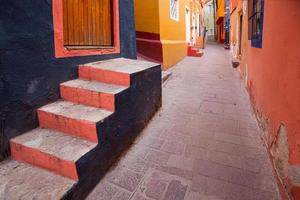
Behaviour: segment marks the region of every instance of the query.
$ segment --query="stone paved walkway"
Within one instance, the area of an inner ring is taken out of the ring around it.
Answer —
[[[173,75],[163,86],[163,106],[132,146],[120,160],[102,180],[87,199],[108,200],[157,200],[161,199],[166,200],[224,200],[246,200],[250,199],[265,200],[272,200],[279,199],[278,190],[266,152],[258,136],[259,134],[256,122],[251,112],[248,97],[243,83],[230,64],[229,53],[220,46],[212,43],[206,48],[204,57],[200,58],[187,57],[173,68]]]

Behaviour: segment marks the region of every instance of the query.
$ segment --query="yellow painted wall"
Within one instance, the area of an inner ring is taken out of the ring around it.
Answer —
[[[194,10],[198,9],[200,11],[199,5],[194,5],[194,2],[198,2],[200,0],[179,0],[179,19],[178,21],[171,19],[170,12],[170,0],[134,0],[135,10],[135,15],[136,31],[141,31],[153,33],[159,33],[160,35],[163,51],[163,62],[162,64],[164,69],[167,69],[174,65],[186,56],[187,54],[186,32],[185,15],[186,6],[190,8],[190,13],[192,14]],[[191,10],[191,5],[193,7]],[[192,27],[192,21],[191,24]]]
[[[220,17],[224,17],[225,16],[224,11],[225,13],[225,0],[218,0],[217,11],[216,15],[217,19]]]
[[[159,0],[134,0],[135,23],[136,31],[140,31],[152,33],[159,33],[159,6]]]
[[[179,19],[180,20],[176,21],[170,18],[170,0],[160,0],[159,3],[159,11],[160,29],[161,39],[166,40],[185,40],[185,2],[181,0],[179,2]]]
[[[162,41],[163,47],[163,68],[166,69],[170,68],[171,67],[177,63],[185,57],[186,57],[187,53],[187,44],[184,40],[184,42],[180,41]]]
[[[160,30],[161,40],[163,48],[163,65],[164,69],[167,69],[174,65],[182,59],[187,55],[187,45],[185,39],[185,1],[179,0],[179,19],[178,21],[171,19],[170,12],[170,0],[159,0],[159,12]]]

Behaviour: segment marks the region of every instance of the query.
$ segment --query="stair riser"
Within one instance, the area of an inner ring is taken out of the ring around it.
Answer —
[[[48,154],[42,152],[37,150],[37,149],[30,148],[16,143],[12,141],[10,141],[11,150],[11,154],[14,159],[19,161],[28,163],[32,165],[40,167],[60,175],[74,180],[78,180],[78,176],[76,166],[74,162],[70,161],[62,160],[58,158]]]
[[[66,133],[71,135],[80,137],[97,143],[98,141],[96,126],[96,123],[93,123],[82,120],[77,120],[58,115],[55,115],[51,113],[45,112],[41,110],[38,110],[38,114],[39,122],[41,127],[46,128],[52,129]]]
[[[188,56],[195,57],[202,57],[202,54],[194,53],[190,54],[188,54]]]
[[[70,87],[61,85],[60,87],[61,97],[65,100],[89,106],[91,106],[99,108],[103,108],[109,110],[113,112],[115,111],[115,96],[111,94],[100,93],[83,89],[79,88]]]
[[[196,51],[188,51],[188,56],[197,57],[202,57],[203,53],[199,53]]]
[[[189,56],[196,57],[202,57],[203,53],[199,53],[198,51],[200,50],[198,48],[190,47],[188,47],[187,55]]]
[[[112,71],[105,70],[87,66],[79,66],[79,78],[88,80],[92,80],[101,82],[109,84],[113,84],[125,86],[130,86],[130,76],[129,74]]]

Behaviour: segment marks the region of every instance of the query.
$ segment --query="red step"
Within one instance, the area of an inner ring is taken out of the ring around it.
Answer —
[[[187,56],[188,54],[188,56],[197,57],[202,57],[203,56],[203,52],[202,52],[197,48],[190,46],[188,46]]]
[[[112,112],[105,110],[97,108],[81,105],[66,101],[58,101],[38,109],[38,116],[41,127],[48,128],[63,132],[72,135],[80,137],[94,142],[98,142],[98,139],[96,125],[98,122],[102,121],[106,118],[112,114]]]
[[[96,147],[97,144],[92,142],[58,132],[48,129],[38,128],[10,140],[11,150],[11,154],[14,159],[20,161],[28,163],[32,165],[40,167],[48,170],[55,173],[74,180],[78,180],[78,175],[75,163],[84,155]]]
[[[40,199],[44,200],[55,199],[60,199],[70,190],[73,188],[77,181],[55,174],[31,165],[11,159],[7,159],[0,162],[0,180],[1,178],[0,185],[1,190],[0,197],[2,199]]]
[[[70,81],[61,84],[60,87],[61,97],[65,100],[85,105],[99,108],[103,108],[111,111],[115,111],[115,101],[116,95],[127,89],[127,87],[109,84],[101,83],[99,82],[78,79]]]

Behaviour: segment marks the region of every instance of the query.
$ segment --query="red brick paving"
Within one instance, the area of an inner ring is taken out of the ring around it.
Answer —
[[[134,200],[182,200],[249,200],[274,200],[279,199],[278,190],[275,179],[272,173],[271,165],[266,152],[259,137],[259,131],[254,117],[251,112],[248,96],[243,83],[239,78],[238,74],[231,66],[228,51],[215,44],[211,44],[205,51],[204,57],[200,58],[187,57],[173,68],[173,75],[163,86],[163,106],[129,150],[102,180],[87,199],[111,200],[115,199]]]

